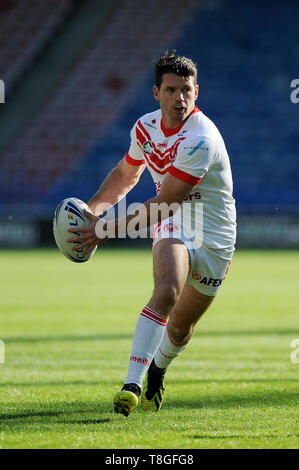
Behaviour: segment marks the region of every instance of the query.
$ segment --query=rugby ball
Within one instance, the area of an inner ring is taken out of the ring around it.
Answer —
[[[56,244],[61,252],[70,260],[79,263],[85,262],[92,257],[95,252],[97,247],[94,248],[90,253],[83,255],[86,247],[75,250],[71,248],[80,242],[67,243],[67,239],[71,238],[77,234],[68,232],[68,229],[79,227],[77,228],[90,226],[90,220],[84,215],[83,210],[91,211],[87,204],[79,199],[72,197],[63,200],[56,208],[53,223],[53,232]]]

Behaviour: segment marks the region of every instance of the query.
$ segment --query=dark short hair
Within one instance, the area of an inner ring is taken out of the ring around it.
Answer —
[[[193,76],[195,85],[197,81],[197,68],[194,62],[190,59],[186,57],[182,56],[175,56],[175,50],[169,51],[171,52],[166,51],[163,56],[162,54],[158,61],[154,62],[155,66],[155,83],[158,88],[160,88],[162,81],[163,74],[168,73],[172,73],[176,74],[180,76],[186,77]]]

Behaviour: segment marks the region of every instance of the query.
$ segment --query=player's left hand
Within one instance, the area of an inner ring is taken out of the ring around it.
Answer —
[[[87,227],[77,228],[73,228],[67,230],[71,233],[81,234],[69,239],[66,242],[71,243],[76,242],[76,245],[71,250],[75,250],[86,247],[85,251],[83,253],[84,256],[93,250],[96,246],[105,242],[108,238],[108,237],[101,239],[97,237],[95,229],[96,225],[100,219],[100,218],[96,216],[85,210],[83,210],[84,214],[90,221],[90,225]],[[81,242],[80,244],[77,242]]]

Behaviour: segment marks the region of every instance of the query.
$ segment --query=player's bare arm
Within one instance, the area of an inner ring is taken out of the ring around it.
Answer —
[[[138,166],[133,166],[127,163],[124,157],[119,163],[108,175],[94,196],[89,200],[88,205],[95,215],[101,215],[107,208],[116,204],[138,183],[139,179],[145,168],[145,164]]]
[[[146,210],[145,219],[140,221],[141,228],[145,228],[157,223],[173,214],[167,212],[164,214],[160,212],[156,214],[156,219],[153,219],[152,209],[154,205],[159,205],[163,203],[169,208],[172,206],[178,208],[185,198],[190,192],[193,186],[178,179],[169,174],[167,174],[161,186],[159,194],[145,202],[143,205]],[[131,220],[136,216],[134,215],[126,216],[126,230]],[[116,220],[109,223],[115,222],[116,236],[119,234],[118,226],[120,220]]]
[[[156,223],[169,216],[169,213],[165,213],[165,216],[160,212],[156,214],[157,219],[153,220],[152,214],[151,210],[154,204],[158,205],[164,203],[169,207],[174,203],[180,204],[191,191],[193,186],[176,178],[169,174],[167,174],[161,186],[159,194],[144,203],[145,213],[145,220],[140,221],[140,225],[144,228]],[[90,226],[88,228],[74,229],[69,229],[69,232],[81,233],[81,235],[68,240],[70,243],[74,241],[82,241],[80,245],[76,245],[75,249],[87,247],[84,254],[86,254],[93,250],[96,245],[101,244],[108,240],[108,236],[103,236],[103,238],[98,238],[96,231],[96,226],[100,219],[85,211],[85,214],[91,222]],[[114,224],[115,236],[119,236],[119,220],[118,219],[108,222]],[[127,215],[124,224],[122,220],[122,225],[127,230],[128,225],[135,215]],[[103,232],[107,232],[107,225],[105,221],[103,221]]]
[[[90,220],[90,224],[88,228],[79,230],[74,229],[70,229],[69,232],[82,233],[82,237],[77,237],[67,240],[70,242],[75,239],[76,241],[83,240],[85,241],[79,247],[88,246],[88,249],[84,253],[86,254],[92,251],[99,243],[108,240],[100,240],[95,235],[95,227],[100,218],[93,214],[101,215],[110,207],[117,203],[138,183],[139,179],[145,168],[145,165],[133,166],[127,163],[124,157],[119,163],[108,175],[96,193],[90,200],[88,205],[94,214],[84,210],[86,217]]]

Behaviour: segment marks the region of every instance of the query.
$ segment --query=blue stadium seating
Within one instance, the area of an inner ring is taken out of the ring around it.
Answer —
[[[290,83],[293,78],[298,78],[298,54],[296,50],[299,37],[297,21],[299,14],[299,2],[295,0],[280,2],[252,0],[248,3],[235,0],[206,0],[195,10],[187,27],[180,31],[174,44],[169,44],[169,48],[175,48],[177,53],[191,57],[198,64],[200,91],[198,105],[216,124],[224,137],[231,160],[234,182],[234,193],[239,213],[299,213],[299,168],[297,161],[299,143],[298,120],[299,106],[290,102]],[[60,199],[69,196],[76,196],[86,201],[94,193],[105,176],[124,155],[129,145],[129,131],[138,117],[158,107],[151,94],[153,78],[151,70],[136,91],[135,98],[128,103],[117,120],[92,146],[82,160],[53,185],[41,201],[47,209],[55,206]],[[129,202],[136,201],[141,202],[154,194],[154,186],[149,175],[144,173],[140,182],[128,197]],[[0,203],[8,195],[1,193],[0,187]],[[30,195],[30,184],[25,192]]]
[[[249,3],[228,0],[221,2],[207,2],[206,8],[199,8],[189,24],[181,33],[174,45],[178,53],[190,56],[198,64],[200,91],[198,105],[217,125],[224,137],[230,155],[234,180],[234,191],[239,213],[274,213],[297,213],[299,209],[299,168],[297,161],[299,143],[298,120],[299,106],[290,102],[290,81],[298,75],[298,57],[295,45],[298,41],[299,33],[297,22],[299,15],[299,3],[295,0],[284,3],[254,0]],[[151,72],[134,100],[129,104],[113,127],[97,142],[79,167],[74,169],[49,195],[48,201],[59,200],[63,195],[74,194],[87,200],[104,176],[124,154],[129,144],[129,132],[136,119],[144,113],[156,109],[157,105],[150,93],[153,81]],[[145,175],[128,200],[142,201],[153,194],[154,189],[149,176]]]

